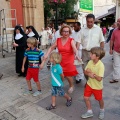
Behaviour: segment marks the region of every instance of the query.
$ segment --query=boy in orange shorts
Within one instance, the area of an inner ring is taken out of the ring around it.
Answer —
[[[104,71],[104,65],[101,60],[105,55],[105,51],[101,48],[99,47],[95,47],[93,48],[92,48],[90,52],[91,52],[90,55],[91,60],[88,63],[85,69],[85,75],[89,76],[88,77],[88,80],[85,87],[84,94],[84,98],[87,109],[87,112],[81,116],[81,117],[85,119],[86,118],[93,117],[93,112],[91,107],[90,98],[92,94],[94,95],[95,99],[99,102],[100,108],[99,119],[103,119],[104,117],[104,102],[102,96],[103,83]]]

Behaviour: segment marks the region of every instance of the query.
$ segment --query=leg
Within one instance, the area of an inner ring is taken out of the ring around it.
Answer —
[[[92,110],[90,101],[89,97],[84,97],[85,105],[86,103],[87,110]]]
[[[73,78],[71,77],[67,77],[69,76],[66,77],[69,83],[69,86],[71,87],[75,86],[73,84]]]
[[[52,106],[56,106],[56,96],[52,96]]]
[[[64,98],[66,98],[67,101],[66,104],[67,107],[71,106],[72,102],[72,98],[69,96],[67,96],[69,95],[65,93]]]
[[[69,76],[66,77],[69,83],[70,89],[69,87],[68,93],[72,93],[73,91],[73,86],[74,88],[73,82],[73,78],[71,77],[67,77]]]
[[[99,100],[100,109],[99,118],[99,119],[103,119],[104,117],[104,103],[103,99],[101,100]]]
[[[39,81],[37,83],[36,81],[36,85],[39,92],[41,90],[41,86]]]
[[[31,90],[32,90],[31,81],[29,80],[25,80],[27,81],[28,89]]]
[[[69,95],[65,93],[64,97],[66,100],[70,100],[71,98],[72,97],[68,96]]]
[[[87,111],[84,115],[83,113],[81,117],[85,119],[86,118],[93,117],[93,113],[91,108],[91,104],[89,98],[90,97],[86,97],[84,96],[85,103],[87,108]]]
[[[104,109],[104,103],[103,99],[101,100],[99,100],[100,109]]]
[[[113,80],[115,80],[120,79],[120,68],[119,70],[120,66],[120,54],[114,51],[113,52],[113,60],[114,58],[113,66],[113,70],[114,68],[113,73]]]

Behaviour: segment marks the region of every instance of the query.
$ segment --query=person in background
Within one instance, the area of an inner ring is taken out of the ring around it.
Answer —
[[[41,39],[41,43],[42,49],[43,51],[46,47],[46,42],[48,38],[47,32],[48,31],[44,30],[44,28],[42,28],[40,33]]]
[[[113,69],[112,80],[110,80],[110,83],[115,83],[119,81],[120,77],[120,17],[117,21],[117,28],[113,31],[110,42],[110,49],[109,53],[112,55],[113,53],[113,60],[114,58],[113,65]]]
[[[106,42],[107,44],[110,40],[113,32],[116,27],[117,29],[117,23],[115,23],[117,22],[113,23],[113,27],[109,32],[108,38],[107,38]]]
[[[74,27],[74,31],[72,33],[71,37],[75,40],[77,49],[78,51],[78,55],[81,59],[82,55],[82,45],[78,43],[80,42],[78,42],[80,38],[80,32],[81,26],[80,22],[75,22],[74,25],[73,29]],[[82,79],[83,81],[84,79],[84,75],[82,65],[82,63],[78,64],[75,63],[76,65],[77,70],[78,74],[76,76],[76,84],[80,83]],[[76,59],[75,61],[77,61]]]
[[[102,31],[104,36],[104,38],[107,32],[107,30],[105,26],[103,28],[102,26]]]
[[[25,78],[26,75],[27,67],[26,65],[25,70],[22,74],[21,67],[22,69],[22,64],[24,56],[24,54],[26,47],[26,38],[27,40],[26,36],[20,26],[16,26],[14,32],[14,40],[13,47],[16,48],[16,66],[15,64],[16,68],[16,73],[20,74],[17,76],[24,76]]]

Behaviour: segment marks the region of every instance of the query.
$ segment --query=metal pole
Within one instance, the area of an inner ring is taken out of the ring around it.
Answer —
[[[58,15],[57,17],[58,13],[58,5],[59,4],[55,3],[56,12],[55,21],[55,29],[58,30]]]

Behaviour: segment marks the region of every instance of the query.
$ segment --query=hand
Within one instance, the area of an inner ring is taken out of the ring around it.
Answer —
[[[24,72],[24,67],[22,67],[21,71]]]
[[[87,72],[91,73],[92,72],[91,69],[87,68],[86,71]]]
[[[43,60],[45,60],[46,62],[47,58],[46,56],[45,56],[43,56]]]
[[[88,74],[90,75],[90,78],[94,79],[95,78],[94,75],[96,74],[93,73]]]
[[[77,55],[74,57],[79,61],[81,62],[83,60]]]
[[[113,54],[113,50],[111,48],[109,52],[111,56]]]
[[[40,65],[40,69],[43,69],[43,65]]]
[[[13,45],[15,47],[17,47],[19,45],[14,42]]]

